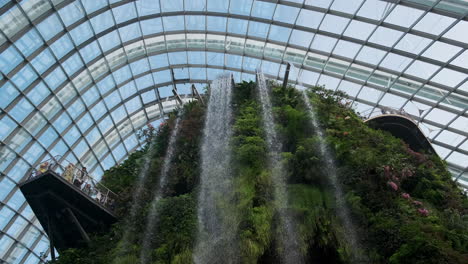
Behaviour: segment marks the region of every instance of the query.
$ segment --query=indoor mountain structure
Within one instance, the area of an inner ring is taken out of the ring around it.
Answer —
[[[0,264],[186,264],[244,263],[319,264],[468,264],[468,0],[0,0]]]

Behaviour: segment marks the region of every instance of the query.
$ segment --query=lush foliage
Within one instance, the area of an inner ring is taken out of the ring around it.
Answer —
[[[272,207],[272,192],[271,181],[266,166],[266,156],[267,152],[263,129],[262,130],[260,107],[255,100],[255,83],[247,83],[245,82],[236,86],[236,91],[234,99],[234,103],[236,106],[237,117],[234,127],[233,150],[235,154],[235,161],[233,166],[236,172],[236,194],[238,211],[241,212],[240,218],[240,247],[242,263],[256,263],[258,258],[262,256],[270,246],[272,242],[272,220],[274,211]]]
[[[112,226],[109,232],[101,234],[94,234],[91,244],[87,248],[77,249],[70,249],[63,252],[55,263],[62,264],[106,264],[110,263],[123,264],[129,264],[138,263],[141,249],[143,235],[150,203],[154,196],[153,187],[157,184],[161,168],[162,161],[166,152],[168,139],[173,128],[178,113],[174,113],[156,129],[151,139],[144,138],[149,142],[153,142],[151,150],[148,143],[142,150],[132,153],[125,162],[106,171],[102,183],[120,195],[115,212],[120,220]],[[198,159],[199,143],[201,136],[204,114],[204,107],[198,103],[188,103],[182,110],[179,135],[176,142],[176,151],[171,162],[171,169],[167,186],[164,190],[164,197],[158,204],[159,215],[157,228],[155,232],[159,236],[153,237],[151,244],[153,249],[152,258],[154,263],[187,263],[191,261],[191,252],[196,232],[196,203],[195,186],[197,185],[199,172]],[[136,202],[137,208],[137,213],[134,219],[129,219],[130,212],[133,202],[133,195],[145,155],[151,155],[151,165],[141,195]],[[126,230],[129,235],[130,244],[124,244],[121,239]]]
[[[386,132],[369,128],[351,108],[344,94],[330,91],[322,87],[308,89],[308,97],[316,109],[319,123],[326,132],[326,141],[336,160],[339,181],[343,186],[361,244],[370,263],[468,263],[468,201],[452,181],[444,163],[437,156],[416,152]],[[324,170],[324,159],[318,150],[318,139],[313,127],[301,93],[290,87],[284,89],[271,82],[276,128],[283,142],[283,160],[288,172],[289,210],[297,220],[302,252],[307,263],[350,263],[350,246],[344,237],[344,231],[337,215],[333,190],[327,180],[329,172]],[[279,261],[275,237],[277,224],[272,181],[267,162],[268,153],[255,84],[244,82],[236,85],[233,100],[235,119],[233,125],[234,135],[230,142],[234,155],[233,168],[236,219],[239,229],[239,250],[242,263],[275,263]],[[153,151],[146,148],[133,154],[123,163],[105,172],[104,183],[121,196],[116,211],[121,220],[106,233],[94,235],[91,245],[85,249],[71,249],[61,253],[58,263],[138,263],[148,205],[153,196],[152,188],[158,179],[170,132],[174,128],[175,114],[152,133]],[[156,232],[151,242],[153,263],[191,263],[193,245],[197,231],[196,206],[197,189],[199,178],[199,149],[205,108],[197,103],[190,103],[182,109],[181,129],[176,144],[176,149],[163,198],[158,205],[159,219]],[[138,214],[134,219],[128,219],[136,180],[145,155],[152,155],[151,171],[139,202]],[[132,229],[130,245],[123,245],[120,241],[126,229]]]
[[[444,163],[436,156],[415,152],[402,142],[385,132],[372,129],[366,126],[343,99],[342,95],[333,93],[320,87],[316,87],[310,93],[313,103],[318,109],[320,121],[327,130],[328,140],[334,150],[340,166],[340,177],[347,190],[348,201],[359,225],[365,227],[362,237],[369,250],[372,262],[379,263],[468,263],[468,201],[452,181]]]

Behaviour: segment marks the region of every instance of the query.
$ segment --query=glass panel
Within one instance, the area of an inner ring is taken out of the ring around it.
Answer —
[[[41,112],[45,115],[47,119],[50,119],[58,113],[62,108],[58,100],[54,98],[52,98],[45,103],[40,109]]]
[[[72,50],[74,46],[69,36],[68,35],[64,35],[50,45],[52,51],[58,59],[62,58],[63,56]]]
[[[160,13],[159,1],[149,0],[141,0],[136,2],[139,15],[142,16],[158,13]]]
[[[93,12],[105,6],[107,2],[108,1],[104,1],[86,0],[81,0],[82,3],[85,9],[88,14]]]
[[[0,210],[0,228],[2,231],[4,227],[11,221],[13,216],[16,213],[4,205]],[[1,185],[3,188],[3,183],[0,183],[0,187]],[[7,190],[2,189],[2,192],[4,192]]]
[[[207,0],[208,6],[208,8],[206,8],[210,11],[225,12],[228,10],[229,3],[229,0]]]
[[[9,175],[12,179],[18,183],[21,182],[26,175],[26,174],[31,167],[31,165],[27,163],[23,160],[22,159],[18,159],[15,165],[14,170],[10,171]],[[21,196],[20,201],[24,201],[22,194],[20,194]],[[19,208],[18,206],[18,208],[17,211]]]
[[[278,21],[287,23],[292,24],[294,23],[300,10],[299,8],[283,5],[279,4],[281,5],[277,5],[277,6],[273,19]]]
[[[9,111],[9,114],[18,122],[22,122],[26,117],[28,115],[33,111],[34,107],[24,98],[22,98],[15,106],[14,108]]]
[[[39,139],[39,143],[40,142],[45,146],[50,146],[58,137],[58,135],[52,127],[49,127],[41,136]]]
[[[21,217],[17,217],[14,221],[12,225],[6,230],[6,233],[10,235],[11,237],[16,238],[17,238],[20,233],[21,233],[28,223]]]
[[[72,38],[76,45],[79,45],[85,41],[89,39],[93,36],[93,33],[90,26],[89,22],[82,23],[82,24],[70,31],[70,34]],[[93,18],[96,19],[96,18],[97,17]]]
[[[441,33],[450,25],[455,21],[455,19],[430,12],[429,12],[415,25],[414,29],[426,32],[431,34],[438,35]]]
[[[45,49],[31,61],[31,63],[35,69],[40,73],[38,74],[42,74],[53,65],[56,61],[49,49]]]
[[[235,14],[245,15],[249,15],[252,5],[253,0],[237,0],[236,3],[237,4],[232,4],[231,3],[229,12]]]
[[[36,135],[39,130],[40,130],[47,124],[47,120],[46,120],[42,117],[42,113],[38,112],[36,112],[28,121],[24,126],[25,129],[29,131],[32,135]]]
[[[3,73],[7,74],[8,73],[13,69],[21,62],[23,61],[20,54],[18,52],[15,48],[14,46],[10,46],[9,48],[3,51],[0,55],[0,66],[3,72]]]
[[[28,247],[32,246],[33,243],[39,238],[41,234],[39,230],[35,227],[31,225],[22,238],[21,241],[22,242]]]
[[[456,54],[462,50],[460,47],[455,46],[451,45],[438,41],[436,41],[423,53],[423,57],[424,56],[444,62],[446,62],[449,60]]]
[[[347,1],[349,0],[335,0],[332,5],[331,8],[331,9],[336,10],[341,12],[345,12],[350,14],[354,14],[360,6],[363,1],[364,0]]]
[[[27,19],[18,8],[19,7],[15,5],[14,7],[10,9],[0,17],[0,27],[7,37],[11,38],[13,36],[27,25],[28,23]]]
[[[367,23],[355,20],[351,20],[349,24],[347,29],[345,30],[344,35],[350,37],[359,39],[363,40],[367,40],[375,28],[376,26],[372,24]]]
[[[14,242],[11,238],[5,235],[3,235],[0,240],[0,252],[6,252],[11,246]]]
[[[205,16],[187,16],[185,17],[186,25],[186,29],[189,30],[197,30],[204,31],[205,29]]]
[[[76,142],[76,140],[80,138],[80,134],[78,130],[75,126],[72,126],[70,130],[68,130],[68,132],[63,135],[64,140],[71,146],[72,145]]]
[[[252,21],[249,23],[248,34],[248,35],[261,38],[265,38],[267,37],[270,26],[269,24]]]
[[[271,26],[268,38],[272,40],[276,40],[277,41],[286,43],[288,41],[290,34],[292,30],[288,28],[278,26],[274,25],[271,25]]]
[[[369,41],[389,47],[393,46],[403,33],[403,32],[398,31],[380,26],[379,26],[372,36]]]
[[[443,36],[446,37],[465,43],[467,43],[468,41],[468,35],[464,33],[466,32],[466,30],[468,27],[468,22],[466,21],[461,20],[450,30]]]
[[[44,152],[44,148],[39,145],[40,144],[36,142],[23,154],[23,158],[29,163],[33,165],[35,161],[39,159],[39,158]],[[17,170],[17,167],[15,167],[15,170]]]
[[[47,42],[50,39],[64,29],[63,28],[63,27],[60,20],[58,16],[54,13],[54,14],[49,15],[45,20],[36,26],[36,27]]]
[[[16,186],[14,182],[9,179],[5,177],[2,177],[2,181],[1,179],[0,184],[1,189],[0,190],[0,201],[4,201],[4,200],[7,196],[13,189]],[[2,148],[4,149],[0,150],[0,158],[1,156],[2,160],[0,160],[0,164],[6,160],[8,154],[6,153],[7,149],[6,148]],[[10,158],[10,162],[14,157],[14,156]]]
[[[0,86],[0,93],[2,96],[2,100],[0,100],[0,107],[4,109],[14,100],[19,93],[17,89],[9,82],[7,82]]]
[[[8,200],[8,204],[12,209],[17,211],[22,206],[25,201],[25,199],[23,195],[22,195],[20,190],[18,188],[14,193],[12,197]],[[1,242],[0,244],[1,246]]]
[[[384,16],[387,9],[388,2],[377,0],[367,0],[358,12],[358,15],[361,16],[379,21]]]
[[[11,78],[12,82],[16,85],[16,87],[22,91],[26,89],[35,79],[36,81],[37,75],[33,69],[30,65],[25,65],[22,69]]]
[[[95,120],[97,120],[103,116],[107,111],[103,102],[101,101],[97,103],[90,111]]]
[[[396,5],[396,6],[393,10],[387,17],[385,20],[385,22],[398,25],[403,27],[407,27],[412,25],[424,12],[421,10],[416,9],[408,7],[401,5]]]
[[[67,27],[75,22],[80,19],[84,17],[84,13],[81,7],[78,3],[73,3],[69,4],[65,7],[59,10],[59,14],[62,19],[64,23]]]
[[[154,34],[162,32],[163,29],[162,24],[161,18],[154,18],[152,19],[143,20],[139,23],[141,24],[142,31],[144,35]]]
[[[23,54],[26,57],[39,48],[43,43],[39,35],[36,30],[32,29],[29,31],[23,36],[18,40],[15,43],[17,47]]]
[[[112,11],[114,15],[117,24],[118,24],[122,23],[136,17],[137,16],[134,4],[132,1],[131,3],[127,4],[117,7],[113,8]]]
[[[341,34],[349,22],[350,19],[338,16],[327,14],[324,19],[320,27],[320,29],[326,31],[338,34]]]
[[[181,11],[183,10],[183,0],[160,0],[162,12],[166,12]]]

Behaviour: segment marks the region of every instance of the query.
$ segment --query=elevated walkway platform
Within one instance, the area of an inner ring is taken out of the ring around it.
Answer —
[[[436,154],[434,149],[424,134],[419,128],[417,124],[412,120],[404,115],[391,113],[393,114],[384,114],[376,116],[365,121],[368,125],[376,129],[384,130],[390,132],[394,136],[401,139],[406,143],[407,143],[412,150],[420,152],[422,151],[427,153]]]
[[[113,212],[114,204],[117,196],[108,189],[101,185],[81,170],[70,165],[66,168],[51,162],[51,165],[40,169],[42,171],[34,171],[28,180],[20,184],[20,189],[43,227],[47,233],[51,244],[51,248],[55,247],[59,251],[69,248],[82,246],[89,242],[89,233],[98,232],[107,228],[117,220]]]

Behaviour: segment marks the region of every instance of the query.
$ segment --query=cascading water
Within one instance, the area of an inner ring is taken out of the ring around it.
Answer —
[[[167,182],[167,175],[169,171],[170,167],[170,163],[174,155],[175,145],[180,125],[180,116],[178,116],[175,121],[174,127],[171,132],[169,140],[160,175],[158,183],[155,187],[153,191],[154,197],[150,205],[149,212],[147,218],[145,231],[144,236],[142,243],[142,248],[140,258],[142,264],[150,263],[151,259],[150,257],[151,251],[151,239],[153,236],[156,229],[156,225],[158,220],[158,213],[157,206],[162,197],[163,192]]]
[[[232,133],[231,125],[232,121],[232,108],[231,104],[232,94],[232,80],[229,75],[216,80],[212,84],[205,121],[201,152],[201,170],[200,187],[198,199],[198,232],[193,257],[193,262],[202,264],[223,263],[239,263],[237,239],[236,235],[237,231],[236,216],[231,203],[233,186],[231,168],[231,149],[229,144]]]
[[[333,157],[325,141],[325,136],[322,128],[318,123],[315,111],[307,95],[305,90],[302,91],[304,100],[310,116],[311,124],[319,139],[319,151],[325,162],[323,165],[329,181],[333,189],[336,202],[336,211],[343,225],[345,238],[350,246],[353,263],[367,263],[366,259],[364,255],[361,251],[355,230],[355,227],[350,216],[348,205],[347,207],[341,184],[337,178],[337,168]]]
[[[136,186],[132,196],[132,201],[129,216],[126,221],[126,228],[122,237],[121,242],[122,243],[119,249],[119,254],[116,255],[119,257],[122,255],[132,242],[130,238],[134,231],[134,224],[137,213],[141,210],[142,203],[140,202],[142,193],[144,188],[144,184],[146,181],[150,167],[154,149],[155,143],[153,139],[150,144],[147,152],[144,157],[143,163],[138,176]],[[114,262],[118,262],[118,259],[114,259]]]
[[[281,229],[278,233],[280,246],[281,246],[280,251],[283,263],[291,263],[298,264],[304,262],[303,257],[300,251],[300,247],[296,230],[297,225],[294,220],[292,215],[287,210],[289,204],[287,190],[284,166],[283,166],[281,158],[282,144],[278,138],[275,128],[274,119],[273,119],[271,102],[267,85],[263,74],[257,71],[257,83],[259,90],[259,95],[262,107],[262,116],[269,152],[269,165],[272,172],[274,188],[274,196]]]

